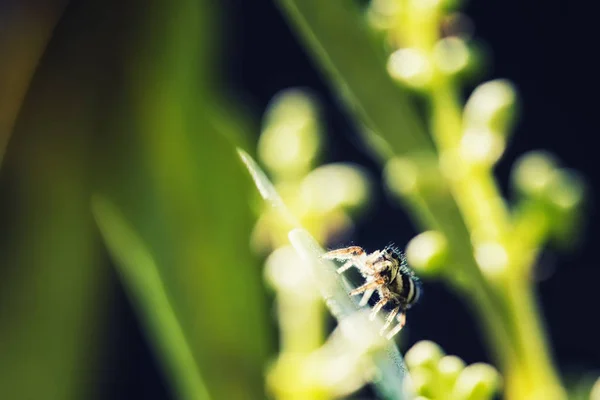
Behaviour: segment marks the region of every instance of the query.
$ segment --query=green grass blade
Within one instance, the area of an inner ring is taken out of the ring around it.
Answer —
[[[188,343],[170,301],[158,269],[151,255],[137,235],[110,202],[100,197],[95,197],[92,204],[94,215],[107,246],[114,259],[121,278],[139,311],[146,329],[151,335],[167,373],[181,399],[200,400],[210,398]]]
[[[211,395],[216,399],[239,400],[265,398],[263,373],[271,344],[262,278],[257,268],[259,262],[251,253],[248,239],[255,220],[246,195],[252,189],[232,144],[243,142],[248,130],[243,117],[234,103],[226,100],[221,82],[219,21],[226,20],[220,3],[208,0],[151,0],[128,2],[125,14],[133,16],[122,21],[127,26],[119,56],[114,57],[122,60],[123,87],[113,108],[115,119],[104,126],[102,137],[104,153],[100,159],[99,173],[101,179],[99,192],[111,199],[151,252],[169,295],[169,299]]]
[[[321,293],[330,311],[340,324],[350,324],[349,329],[358,332],[366,332],[368,338],[381,321],[369,321],[367,315],[348,294],[351,289],[350,285],[343,276],[337,273],[337,266],[331,261],[320,258],[325,251],[310,234],[296,223],[289,233],[290,241],[298,253],[310,268]],[[401,400],[410,398],[409,392],[405,384],[409,378],[402,358],[394,342],[390,341],[385,345],[384,351],[377,351],[374,356],[379,372],[379,379],[374,383],[381,396],[386,399]],[[265,174],[253,159],[246,153],[238,149],[239,154],[253,179],[261,195],[268,203],[282,212],[288,218],[293,218],[274,187]],[[371,338],[375,339],[376,332]]]
[[[237,152],[250,174],[262,198],[272,207],[278,211],[288,224],[295,227],[299,227],[301,225],[286,206],[275,188],[266,175],[250,155],[238,148]]]
[[[337,265],[331,261],[320,258],[325,252],[312,236],[304,229],[299,228],[292,230],[289,234],[289,240],[300,255],[312,268],[312,272],[319,284],[321,292],[331,313],[340,323],[343,321],[354,324],[349,328],[359,333],[366,325],[374,325],[374,321],[370,321],[366,314],[357,316],[361,311],[356,302],[349,297],[348,293],[351,288],[346,279],[337,273]],[[407,376],[407,371],[400,353],[395,343],[389,340],[384,352],[376,353],[376,361],[380,375],[375,384],[378,391],[383,398],[390,399],[405,399],[410,398],[405,383]]]
[[[415,151],[431,151],[433,147],[432,143],[407,96],[393,81],[387,72],[383,53],[375,45],[372,35],[354,2],[345,0],[276,0],[283,12],[297,32],[311,54],[335,87],[350,110],[352,118],[358,117],[360,123],[365,125],[369,134],[365,136],[370,143],[376,145],[378,151],[389,152],[389,146],[380,146],[382,138],[390,145],[395,154],[411,153]],[[374,134],[379,140],[374,141]]]

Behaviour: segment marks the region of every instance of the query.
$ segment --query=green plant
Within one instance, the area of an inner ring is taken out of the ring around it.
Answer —
[[[380,394],[386,398],[402,400],[410,396],[410,389],[406,385],[406,371],[397,348],[393,343],[385,341],[378,333],[381,326],[368,320],[366,313],[348,296],[350,284],[336,272],[337,267],[333,262],[320,258],[324,251],[313,237],[299,223],[286,206],[273,185],[253,159],[243,151],[239,150],[240,157],[248,169],[262,197],[287,225],[289,240],[303,261],[294,263],[294,254],[283,259],[277,254],[286,251],[284,247],[273,252],[270,268],[271,280],[278,292],[278,300],[281,306],[279,316],[283,342],[282,353],[270,376],[272,390],[280,398],[319,399],[346,394],[356,389],[368,380],[374,380]],[[300,320],[310,329],[316,325],[318,330],[320,314],[310,313],[314,300],[310,294],[317,288],[330,312],[338,321],[340,329],[326,344],[318,348],[310,340],[312,335],[305,336],[305,330],[293,325],[298,318],[297,312],[308,313],[308,318]],[[293,270],[293,266],[305,269],[300,271]]]
[[[407,351],[405,360],[410,370],[416,393],[422,398],[435,399],[469,400],[490,399],[501,386],[501,379],[497,370],[491,366],[484,363],[477,363],[467,366],[463,360],[458,357],[444,354],[443,350],[435,343],[428,341],[420,341]]]
[[[463,109],[460,93],[461,82],[477,67],[480,57],[476,47],[459,32],[441,38],[439,28],[458,4],[448,1],[376,0],[369,10],[371,19],[384,33],[391,49],[389,57],[381,51],[355,5],[343,1],[279,0],[281,8],[363,129],[364,138],[384,167],[386,183],[404,204],[424,232],[408,244],[409,262],[423,274],[442,278],[473,307],[483,325],[490,348],[505,377],[507,399],[563,399],[566,395],[552,363],[534,296],[532,268],[541,247],[551,238],[566,244],[577,226],[584,195],[584,185],[576,174],[560,167],[550,156],[531,152],[515,165],[513,182],[519,198],[511,208],[502,197],[493,175],[493,167],[504,151],[514,121],[516,94],[511,84],[500,79],[476,87]],[[415,91],[427,101],[426,126],[410,105],[407,91]],[[339,46],[344,41],[352,42],[352,46]]]
[[[464,83],[476,76],[485,58],[478,43],[460,29],[456,0],[373,0],[364,14],[353,0],[276,0],[361,130],[365,142],[382,167],[385,183],[403,204],[422,232],[407,245],[408,260],[422,277],[445,280],[475,310],[502,376],[491,366],[478,363],[468,366],[430,342],[418,343],[402,358],[395,344],[378,336],[379,320],[371,322],[348,294],[352,285],[336,272],[336,265],[321,258],[323,246],[349,232],[367,205],[370,179],[358,165],[320,164],[322,139],[316,98],[296,89],[277,96],[265,116],[257,157],[272,177],[272,183],[248,154],[239,152],[266,202],[257,206],[257,224],[248,203],[253,189],[234,148],[251,146],[243,134],[252,130],[218,84],[218,2],[204,0],[72,2],[53,0],[2,7],[0,55],[0,153],[3,233],[1,243],[0,387],[5,398],[81,399],[93,397],[95,376],[108,323],[106,308],[111,292],[108,253],[161,367],[179,399],[261,399],[267,391],[276,398],[311,400],[348,396],[370,381],[383,399],[486,399],[503,386],[508,399],[560,399],[567,396],[550,357],[534,295],[532,266],[546,241],[569,246],[579,225],[586,188],[577,174],[561,167],[554,157],[541,151],[524,156],[515,166],[512,181],[517,197],[512,206],[501,197],[492,171],[508,142],[518,103],[514,87],[504,79],[481,84],[464,104],[460,95]],[[266,258],[264,273],[275,293],[281,346],[279,354],[273,355],[260,269],[247,240]],[[327,309],[338,322],[333,334],[327,335]],[[595,381],[591,398],[600,397],[600,381]],[[414,98],[427,105],[424,114],[417,111]],[[588,396],[591,381],[578,394]]]
[[[253,189],[235,153],[235,145],[242,145],[243,117],[226,101],[216,82],[218,4],[193,0],[71,3],[61,16],[66,0],[0,6],[2,33],[0,47],[2,91],[0,105],[0,153],[12,132],[2,166],[3,221],[0,338],[0,384],[3,398],[81,399],[97,397],[107,377],[122,365],[101,366],[105,362],[118,363],[125,354],[110,333],[119,325],[111,303],[117,283],[110,270],[115,265],[133,309],[139,313],[142,330],[176,396],[183,398],[243,399],[264,397],[263,372],[270,341],[261,276],[247,243],[254,219],[245,194]],[[110,263],[106,251],[113,255],[114,264]]]

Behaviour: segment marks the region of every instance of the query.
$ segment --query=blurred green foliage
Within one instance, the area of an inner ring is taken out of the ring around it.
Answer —
[[[102,197],[95,196],[91,202],[95,217],[107,245],[114,257],[123,282],[137,306],[144,329],[155,343],[165,369],[173,383],[180,399],[209,399],[210,397],[194,359],[194,355],[180,323],[177,319],[172,303],[165,289],[161,275],[153,258],[140,239],[114,207]]]
[[[173,311],[172,317],[179,323],[212,399],[263,398],[263,371],[270,343],[260,271],[247,243],[254,218],[246,200],[250,182],[237,159],[234,145],[243,142],[244,119],[217,90],[217,8],[210,2],[180,0],[175,2],[157,1],[82,5],[68,9],[46,50],[17,121],[4,165],[3,196],[9,216],[3,241],[2,314],[0,375],[2,391],[10,398],[76,399],[93,395],[89,375],[99,372],[93,366],[101,360],[93,349],[103,345],[104,306],[110,293],[101,243],[93,222],[90,203],[93,193],[105,198],[147,247]],[[129,296],[144,316],[144,297],[132,289]],[[158,352],[166,369],[173,366],[164,353]],[[148,336],[160,348],[160,331]],[[115,225],[107,224],[104,233],[110,236]],[[136,282],[126,283],[125,288],[135,287]],[[114,262],[123,262],[117,253]],[[145,274],[125,278],[134,280]]]
[[[251,148],[246,137],[251,125],[221,89],[219,30],[224,20],[217,3],[206,0],[82,2],[65,7],[65,0],[22,2],[0,16],[0,153],[3,157],[1,191],[4,234],[0,240],[0,388],[3,398],[64,399],[94,398],[93,375],[99,373],[113,286],[109,257],[177,398],[261,399],[269,394],[279,398],[320,399],[347,395],[373,379],[382,397],[405,399],[403,363],[394,344],[381,341],[347,294],[348,283],[335,273],[335,264],[321,260],[320,246],[348,234],[368,199],[369,179],[358,166],[339,164],[319,165],[323,140],[316,100],[302,91],[286,91],[276,97],[266,112],[257,154],[273,177],[273,186],[248,155],[242,156],[269,205],[252,211],[252,183],[237,156],[235,147]],[[373,0],[363,16],[357,5],[343,0],[280,0],[276,1],[343,100],[375,158],[382,163],[385,183],[423,230],[406,248],[410,263],[425,276],[442,278],[475,309],[505,381],[507,398],[562,399],[565,393],[553,366],[530,279],[531,268],[542,246],[549,240],[568,247],[576,236],[586,192],[582,179],[546,153],[529,153],[516,163],[512,177],[516,198],[512,207],[501,196],[492,171],[507,146],[518,109],[518,96],[509,81],[497,80],[479,85],[465,102],[459,96],[461,86],[483,69],[483,52],[457,12],[460,2],[449,0]],[[467,366],[456,356],[446,356],[436,344],[421,341],[406,356],[418,398],[486,399],[499,389],[499,372],[484,363]],[[273,357],[263,273],[275,291],[281,343],[279,356]],[[326,340],[324,303],[339,321],[339,328]],[[249,245],[250,238],[256,250],[270,252],[264,272]],[[428,105],[423,116],[412,105],[411,96],[417,96]]]
[[[349,235],[353,229],[355,220],[359,219],[369,205],[371,191],[369,178],[365,170],[360,166],[346,163],[333,163],[320,166],[318,160],[323,150],[324,134],[321,126],[318,102],[308,92],[297,89],[288,89],[276,95],[271,102],[264,116],[262,132],[258,144],[258,154],[259,158],[273,177],[274,186],[281,195],[290,212],[319,242],[324,244],[338,242]],[[262,252],[289,244],[287,235],[291,225],[281,218],[280,210],[262,203],[252,240],[255,250]]]
[[[365,173],[357,166],[338,163],[316,166],[322,140],[316,100],[306,92],[295,89],[281,92],[274,98],[265,115],[262,134],[259,141],[259,156],[274,178],[273,184],[254,160],[244,151],[238,151],[264,200],[254,232],[253,242],[257,251],[271,251],[265,266],[265,277],[276,293],[277,314],[280,331],[280,345],[278,357],[268,371],[267,384],[271,394],[278,399],[326,399],[347,396],[370,381],[374,381],[378,393],[384,398],[399,400],[412,397],[405,383],[406,374],[402,359],[394,343],[385,341],[377,332],[383,321],[369,321],[361,305],[351,299],[348,293],[350,286],[343,276],[337,273],[337,266],[332,262],[321,258],[324,252],[319,243],[339,241],[353,227],[353,219],[369,202],[370,184]],[[338,322],[338,328],[324,341],[324,304]]]
[[[445,355],[442,349],[435,343],[428,341],[420,341],[407,351],[405,359],[410,371],[414,388],[420,399],[483,400],[492,399],[501,385],[501,378],[499,372],[489,364],[479,363],[466,366],[463,360],[455,356]]]
[[[381,338],[367,335],[363,338],[343,332],[333,335],[325,342],[325,303],[341,324],[348,324],[352,330],[362,321],[347,293],[347,285],[342,284],[333,264],[318,259],[323,251],[316,248],[317,242],[324,243],[339,241],[351,231],[354,222],[352,216],[356,217],[368,203],[369,183],[365,172],[357,166],[338,163],[316,166],[323,141],[316,100],[305,91],[290,89],[276,95],[264,116],[264,123],[258,146],[259,157],[274,178],[274,183],[270,182],[266,175],[249,155],[240,150],[240,155],[253,178],[264,200],[253,236],[254,247],[258,252],[271,251],[265,263],[265,277],[275,291],[280,337],[279,355],[268,371],[267,384],[270,392],[277,399],[325,399],[344,396],[358,389],[371,379],[373,367],[369,367],[371,355],[382,348]],[[381,385],[391,398],[402,398],[401,385],[394,386],[395,378],[402,379],[393,369],[389,368],[390,381]],[[323,300],[319,294],[329,293]],[[311,238],[309,231],[318,239]],[[296,250],[289,245],[290,239]]]
[[[103,335],[102,310],[106,304],[106,277],[101,249],[89,208],[89,195],[92,189],[94,156],[91,145],[92,135],[83,133],[96,131],[98,97],[91,96],[102,82],[89,79],[101,73],[81,42],[52,42],[32,82],[22,86],[23,90],[30,85],[26,100],[21,104],[21,96],[9,99],[17,102],[12,119],[16,121],[3,166],[1,183],[3,228],[0,253],[2,268],[0,287],[0,387],[5,398],[40,398],[59,399],[80,398],[87,390],[86,383],[95,371],[89,360],[99,356],[96,350]],[[40,31],[29,32],[43,36],[31,41],[21,54],[31,54],[27,58],[3,59],[4,71],[14,68],[20,73],[34,70],[50,31],[62,3],[58,2],[45,15],[50,20],[40,21]],[[67,35],[82,28],[72,22],[58,31]],[[31,22],[37,11],[33,6],[23,17]],[[82,37],[93,43],[89,30],[81,30]],[[1,109],[6,113],[10,103],[3,101]],[[10,129],[10,124],[1,127]]]
[[[493,175],[493,167],[505,150],[517,110],[517,96],[511,84],[503,79],[480,84],[466,102],[462,99],[461,87],[481,69],[482,53],[458,8],[460,2],[440,0],[372,0],[367,9],[367,27],[357,5],[337,0],[324,3],[311,0],[279,0],[282,10],[357,122],[362,126],[366,141],[384,166],[385,183],[405,206],[424,232],[408,244],[409,263],[425,275],[440,277],[462,296],[480,319],[491,351],[505,376],[507,399],[564,399],[566,394],[553,365],[535,298],[531,271],[540,249],[550,237],[565,243],[579,225],[585,189],[582,181],[573,172],[559,168],[547,161],[517,163],[515,174],[521,196],[511,208],[503,198]],[[409,106],[411,96],[418,96],[425,105],[422,115]],[[353,46],[339,46],[345,40]]]

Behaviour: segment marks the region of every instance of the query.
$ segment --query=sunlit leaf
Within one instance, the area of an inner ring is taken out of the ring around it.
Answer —
[[[110,202],[101,197],[96,197],[92,204],[95,217],[109,250],[113,257],[124,284],[127,288],[140,315],[147,334],[152,337],[166,371],[182,399],[209,399],[209,395],[203,382],[192,352],[173,308],[160,273],[153,258],[141,240]]]
[[[331,313],[345,329],[352,331],[356,334],[362,333],[360,341],[361,345],[378,347],[378,343],[381,339],[376,332],[377,321],[370,321],[358,305],[348,294],[351,287],[344,277],[337,273],[337,267],[332,261],[326,260],[321,257],[325,252],[312,236],[304,229],[297,227],[289,231],[289,240],[310,269],[314,279]],[[375,351],[374,355],[380,376],[375,383],[378,390],[385,399],[403,399],[408,398],[408,390],[405,384],[408,376],[401,356],[394,342],[390,341],[384,345],[384,351]],[[246,153],[238,149],[239,153],[255,182],[259,191],[264,199],[274,207],[281,211],[283,216],[290,213],[266,175],[251,157]]]

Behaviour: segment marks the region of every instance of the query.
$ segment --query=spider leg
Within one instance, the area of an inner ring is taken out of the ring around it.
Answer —
[[[397,317],[398,323],[386,336],[387,339],[392,339],[404,326],[406,322],[406,315],[404,311],[402,311]]]
[[[376,289],[384,283],[385,282],[381,279],[375,279],[377,280],[370,281],[364,284],[353,290],[349,293],[351,296],[359,294],[372,289]]]
[[[373,308],[373,309],[369,317],[370,320],[374,320],[375,319],[377,314],[381,309],[389,300],[388,298],[384,297],[380,299]]]
[[[362,307],[368,304],[368,302],[372,295],[374,294],[375,290],[376,289],[369,289],[365,291],[361,300],[359,303],[359,306]]]
[[[347,270],[354,266],[356,266],[353,260],[349,260],[341,267],[337,269],[337,273],[340,274],[341,274]]]
[[[383,335],[383,334],[388,328],[396,316],[400,309],[399,305],[398,307],[394,308],[389,314],[384,325],[381,329],[380,334]]]
[[[365,253],[364,249],[358,246],[351,246],[349,247],[343,248],[330,251],[322,255],[322,258],[328,259],[347,260],[363,256]]]

